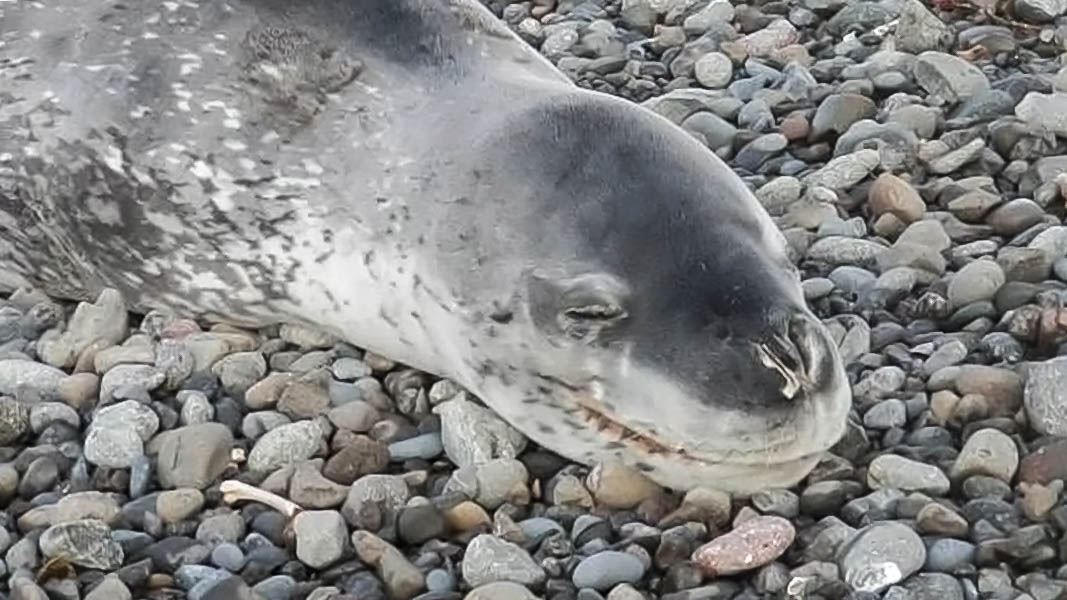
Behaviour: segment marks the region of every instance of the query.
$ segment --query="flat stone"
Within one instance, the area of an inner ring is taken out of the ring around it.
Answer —
[[[541,585],[546,580],[546,573],[525,550],[514,544],[489,534],[481,534],[472,539],[466,549],[462,563],[462,572],[464,580],[473,588],[497,581],[510,581],[532,587]]]
[[[218,423],[206,423],[178,428],[157,436],[158,446],[156,469],[160,483],[164,489],[183,488],[193,488],[203,490],[213,483],[227,467],[234,444],[233,435],[227,427]]]
[[[177,523],[196,515],[203,508],[205,501],[204,496],[199,489],[191,488],[164,491],[157,496],[156,503],[156,511],[161,520],[165,523]]]
[[[1028,363],[1024,397],[1026,412],[1031,425],[1037,432],[1047,435],[1062,437],[1067,436],[1067,386],[1063,386],[1067,378],[1067,357],[1058,357],[1046,361]]]
[[[922,567],[926,559],[926,549],[921,538],[910,528],[901,523],[889,521],[871,525],[859,531],[841,551],[838,563],[845,581],[853,590],[877,593],[908,578]]]
[[[1046,130],[1057,135],[1067,137],[1067,93],[1057,92],[1046,94],[1038,92],[1029,92],[1015,108],[1015,115],[1035,127]]]
[[[121,515],[121,511],[118,501],[114,495],[93,491],[85,491],[66,495],[56,503],[55,510],[52,514],[53,524],[59,524],[89,519],[97,520],[110,525],[116,523]]]
[[[729,532],[714,539],[697,549],[692,556],[693,562],[709,577],[728,576],[758,568],[780,557],[792,543],[796,534],[794,526],[786,519],[775,516],[759,516],[744,521]]]
[[[945,495],[949,490],[951,485],[947,476],[937,467],[892,454],[884,454],[874,459],[869,466],[867,477],[868,485],[873,489],[881,489],[886,488],[897,489],[907,492],[920,492],[936,496]]]
[[[938,95],[949,102],[954,103],[990,89],[990,83],[987,77],[979,68],[959,57],[942,52],[931,50],[918,55],[913,71],[916,82],[929,93]]]
[[[12,397],[0,396],[0,446],[13,446],[24,435],[31,430],[31,411],[26,405]]]
[[[342,558],[348,546],[348,528],[341,514],[336,511],[303,511],[294,518],[293,527],[296,538],[296,556],[300,561],[314,569],[323,569]]]
[[[317,422],[308,420],[280,426],[269,431],[257,440],[248,457],[248,468],[254,471],[269,472],[284,466],[297,463],[309,459],[317,453],[322,443],[322,431]]]
[[[18,359],[2,359],[0,363],[0,396],[22,397],[27,394],[36,400],[49,401],[59,399],[59,386],[68,375],[61,370],[51,366],[28,360]]]
[[[124,554],[120,545],[112,539],[110,528],[101,520],[87,519],[54,525],[42,533],[39,542],[42,554],[49,558],[63,556],[76,565],[90,569],[113,570],[123,566]]]

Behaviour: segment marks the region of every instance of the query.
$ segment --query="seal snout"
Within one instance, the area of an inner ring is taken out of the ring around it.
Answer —
[[[805,312],[797,312],[785,319],[781,326],[764,340],[756,345],[756,352],[762,364],[777,373],[782,378],[781,393],[787,400],[795,400],[831,386],[834,375],[834,354],[829,337],[820,323]]]

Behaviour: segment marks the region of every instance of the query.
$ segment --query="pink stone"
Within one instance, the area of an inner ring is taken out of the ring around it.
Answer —
[[[785,552],[795,539],[795,528],[787,519],[775,516],[760,516],[745,521],[729,532],[703,545],[692,554],[692,561],[709,577],[731,575],[760,567],[775,560]]]
[[[182,339],[196,333],[198,333],[202,330],[196,322],[188,319],[176,319],[165,326],[161,332],[161,337],[165,339]]]

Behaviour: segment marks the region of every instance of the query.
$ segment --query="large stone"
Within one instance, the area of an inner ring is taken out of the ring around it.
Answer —
[[[959,57],[938,51],[927,51],[918,56],[913,71],[916,82],[929,93],[940,96],[949,102],[958,102],[990,89],[990,82],[981,69]]]
[[[1059,357],[1046,361],[1027,364],[1024,402],[1031,426],[1040,433],[1047,435],[1061,437],[1067,436],[1067,372],[1067,357]]]
[[[0,396],[8,396],[21,397],[25,395],[39,401],[50,401],[59,399],[59,385],[68,376],[61,370],[51,366],[28,360],[20,359],[5,359],[0,361]]]
[[[525,550],[512,543],[489,534],[481,534],[474,538],[467,547],[462,564],[463,579],[473,588],[497,581],[510,581],[532,587],[542,584],[546,578],[546,573]]]
[[[296,540],[296,556],[303,563],[315,569],[323,569],[342,558],[348,544],[348,530],[342,515],[336,511],[303,511],[294,518],[293,524]]]
[[[1029,92],[1015,108],[1016,116],[1034,126],[1056,134],[1063,137],[1067,137],[1067,92],[1056,92],[1048,94],[1037,92]]]
[[[95,342],[105,347],[117,344],[126,336],[128,329],[128,313],[121,295],[116,290],[108,288],[102,291],[95,303],[82,302],[76,308],[64,332],[57,338],[42,342],[39,354],[46,363],[62,368],[72,367],[82,352]]]
[[[168,489],[189,487],[203,490],[213,483],[226,468],[229,463],[234,443],[233,435],[227,427],[218,423],[207,423],[188,426],[166,432],[158,437],[158,450],[156,471],[162,486]]]

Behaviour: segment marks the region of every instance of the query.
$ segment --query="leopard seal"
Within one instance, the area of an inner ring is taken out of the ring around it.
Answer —
[[[805,303],[781,233],[726,163],[670,121],[628,101],[578,87],[474,0],[177,0],[126,3],[114,0],[0,2],[0,279],[7,288],[29,285],[63,298],[88,299],[106,287],[119,290],[135,310],[162,309],[252,327],[288,322],[305,324],[464,386],[533,441],[586,465],[613,460],[635,466],[666,487],[682,490],[705,485],[741,494],[800,481],[844,432],[852,393],[833,340]]]

